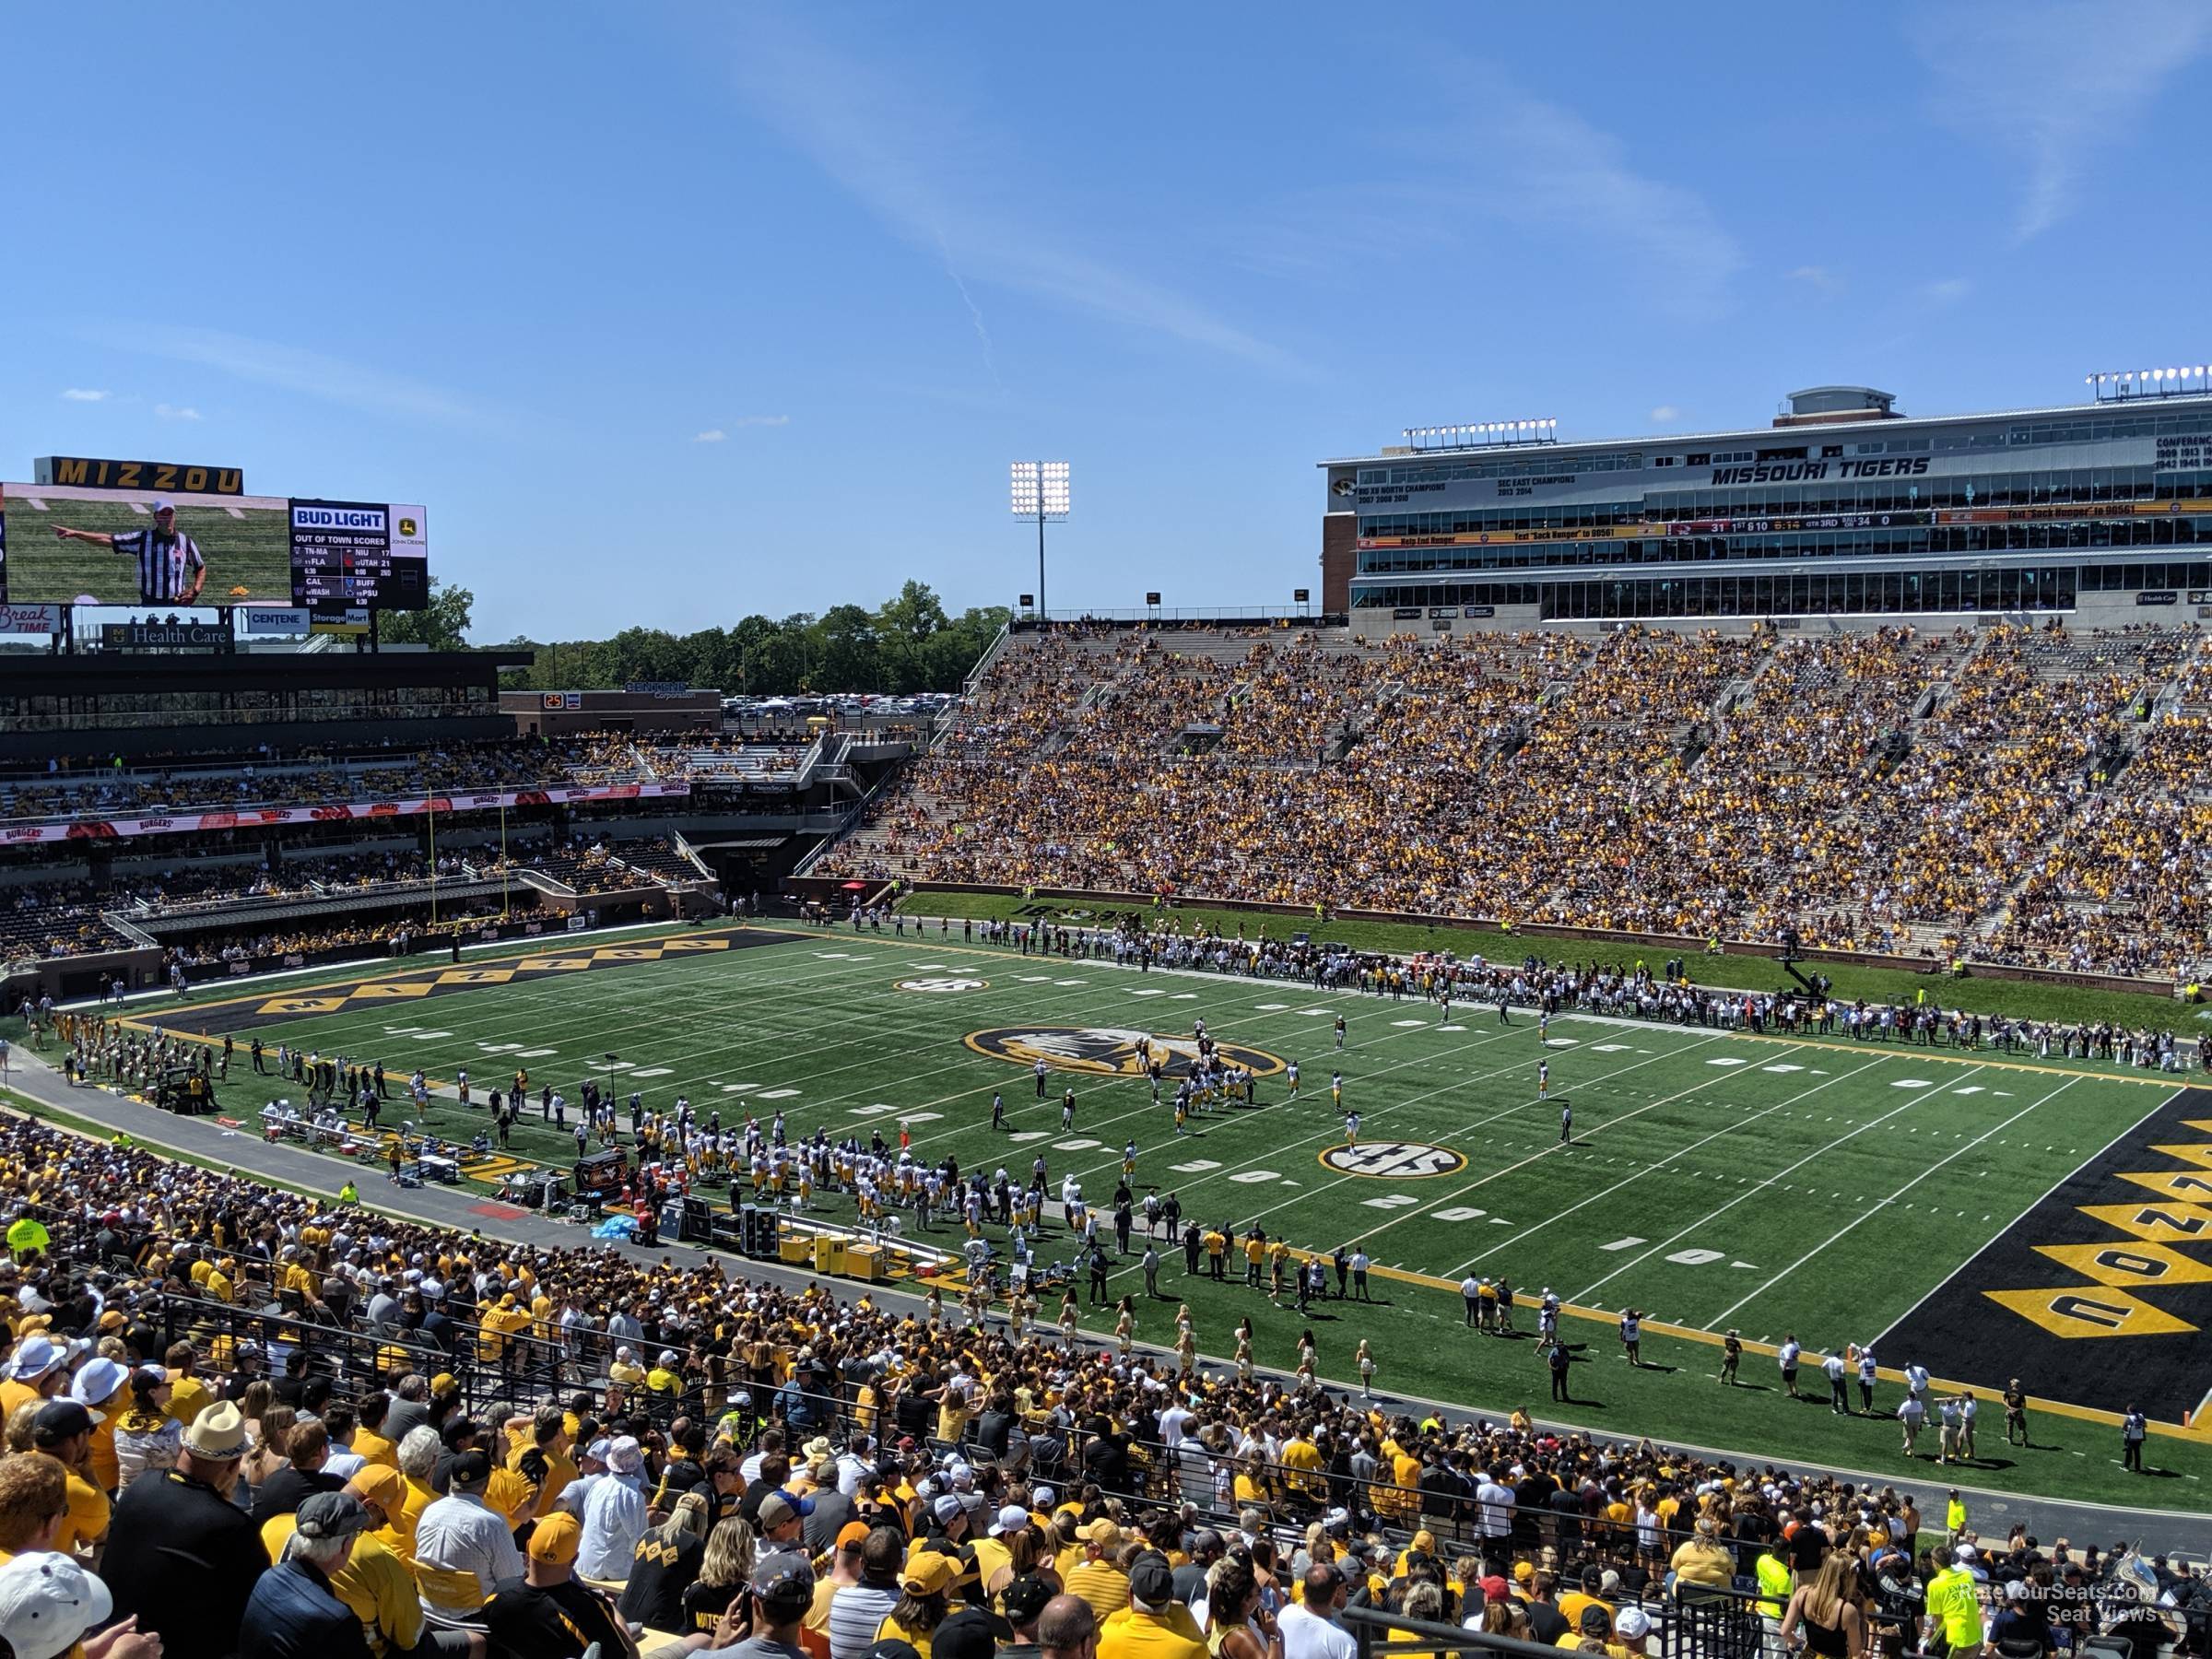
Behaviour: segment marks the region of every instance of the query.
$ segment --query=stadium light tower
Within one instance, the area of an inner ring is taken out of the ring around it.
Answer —
[[[1047,621],[1045,581],[1045,524],[1051,521],[1065,521],[1070,513],[1070,464],[1064,461],[1017,461],[1010,464],[1010,511],[1017,516],[1035,519],[1038,529],[1039,574],[1036,612],[1040,624]]]

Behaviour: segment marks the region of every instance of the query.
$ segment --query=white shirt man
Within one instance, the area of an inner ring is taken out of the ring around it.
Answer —
[[[626,1578],[639,1543],[647,1528],[647,1506],[642,1492],[642,1457],[637,1441],[625,1435],[614,1441],[608,1454],[608,1473],[593,1482],[583,1502],[581,1517],[582,1535],[575,1570],[584,1577],[606,1580]]]
[[[417,1530],[416,1555],[425,1609],[450,1614],[473,1612],[482,1606],[496,1582],[523,1575],[524,1563],[507,1520],[486,1507],[482,1496],[491,1470],[488,1455],[472,1450],[454,1458],[449,1476],[450,1493],[425,1507]]]
[[[1512,1488],[1500,1483],[1496,1470],[1486,1472],[1477,1488],[1476,1497],[1480,1508],[1481,1535],[1487,1539],[1504,1539],[1512,1534],[1517,1498]]]
[[[1351,1634],[1335,1622],[1335,1615],[1347,1600],[1346,1582],[1339,1569],[1326,1563],[1312,1566],[1306,1576],[1304,1600],[1283,1607],[1277,1617],[1283,1642],[1283,1659],[1354,1659],[1358,1646]]]

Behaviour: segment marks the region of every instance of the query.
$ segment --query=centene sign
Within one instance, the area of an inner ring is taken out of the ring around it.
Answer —
[[[61,606],[57,604],[0,604],[0,635],[53,635],[61,630]]]

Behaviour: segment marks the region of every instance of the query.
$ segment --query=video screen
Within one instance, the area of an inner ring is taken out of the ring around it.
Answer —
[[[341,608],[418,609],[428,603],[426,517],[421,506],[245,496],[178,495],[14,483],[0,485],[0,603],[175,608],[256,604]]]

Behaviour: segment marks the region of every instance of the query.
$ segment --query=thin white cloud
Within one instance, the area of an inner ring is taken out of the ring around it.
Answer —
[[[154,406],[154,412],[159,418],[185,421],[199,421],[203,417],[197,409],[189,406],[174,406],[160,402]]]
[[[1671,424],[1679,420],[1681,417],[1681,410],[1676,406],[1664,404],[1652,408],[1649,413],[1649,420],[1653,424],[1661,425]]]
[[[779,428],[788,425],[791,419],[787,413],[772,415],[748,415],[738,417],[728,424],[739,429]],[[697,433],[692,441],[696,443],[712,444],[726,441],[729,435],[725,429],[718,427],[702,430]]]
[[[514,424],[509,416],[415,378],[290,346],[209,329],[113,322],[85,329],[86,338],[112,348],[215,370],[234,378],[384,416],[486,431],[507,429]]]
[[[1303,373],[1297,359],[1183,294],[1123,267],[1041,218],[1034,204],[1052,195],[1051,182],[1007,162],[1021,147],[1013,135],[983,132],[963,122],[955,91],[942,76],[916,73],[912,64],[879,64],[840,52],[755,12],[748,13],[736,56],[735,82],[747,106],[905,241],[939,255],[954,279],[1019,291],[1129,327],[1247,360],[1277,372]],[[981,317],[970,299],[971,325]]]
[[[1962,300],[1971,293],[1973,285],[1970,279],[1963,277],[1951,277],[1929,282],[1923,287],[1923,295],[1933,303],[1948,305]]]
[[[2212,8],[2200,0],[1978,0],[1916,12],[1917,48],[1935,77],[1932,98],[1935,117],[2018,162],[2021,197],[2015,222],[2015,242],[2026,241],[2061,221],[2082,202],[2101,150],[2125,138],[2171,79],[2212,44]]]
[[[109,390],[71,387],[64,390],[60,394],[62,400],[83,403],[94,403],[107,401],[112,395]]]
[[[1583,265],[1594,254],[1621,273],[1626,297],[1677,314],[1706,318],[1727,309],[1731,281],[1746,262],[1738,242],[1701,194],[1648,171],[1627,142],[1566,107],[1529,93],[1494,65],[1476,60],[1431,58],[1428,72],[1451,112],[1382,133],[1378,141],[1396,171],[1325,193],[1306,193],[1282,205],[1272,221],[1232,222],[1234,238],[1255,252],[1239,262],[1263,275],[1288,277],[1343,270],[1347,248],[1394,249],[1406,261],[1429,260],[1480,242],[1494,253],[1500,225]]]
[[[1841,290],[1843,283],[1841,277],[1824,266],[1807,264],[1797,266],[1785,274],[1786,280],[1806,286],[1824,298],[1832,296]]]

